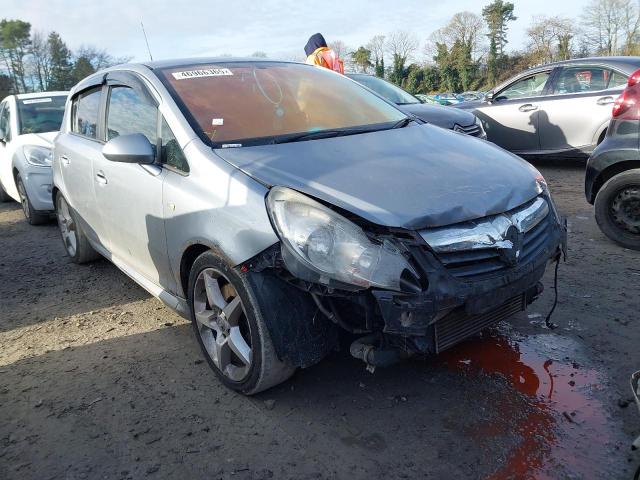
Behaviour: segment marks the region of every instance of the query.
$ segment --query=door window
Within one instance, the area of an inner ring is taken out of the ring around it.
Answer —
[[[526,77],[515,82],[504,89],[496,95],[496,100],[508,100],[520,98],[542,96],[545,86],[550,75],[550,72],[542,72]]]
[[[162,141],[162,163],[172,168],[181,172],[188,173],[189,171],[189,166],[185,156],[174,135],[164,117],[162,120],[162,129],[161,133]]]
[[[123,86],[111,87],[109,101],[107,119],[107,140],[110,140],[120,135],[124,135],[138,133],[145,135],[154,148],[157,142],[157,119],[158,111],[156,106],[151,104],[140,96],[134,89]]]
[[[90,90],[77,96],[73,101],[72,106],[72,131],[81,135],[91,138],[96,139],[97,135],[98,120],[100,107],[101,91],[101,87]]]
[[[584,93],[600,91],[610,88],[620,87],[626,85],[627,77],[610,69],[602,67],[579,66],[563,68],[556,82],[554,89],[554,94],[561,94]]]
[[[11,141],[10,115],[10,109],[8,103],[4,103],[0,108],[0,138],[7,142]]]

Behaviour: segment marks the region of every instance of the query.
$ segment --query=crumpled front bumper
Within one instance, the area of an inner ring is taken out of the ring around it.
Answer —
[[[536,256],[523,264],[518,264],[496,274],[469,279],[455,278],[429,247],[418,239],[414,242],[405,242],[405,246],[424,277],[428,280],[428,287],[420,293],[408,294],[379,290],[372,292],[384,322],[384,333],[406,337],[419,337],[414,340],[419,350],[436,353],[523,309],[542,292],[541,279],[550,261],[559,260],[566,247],[566,228],[563,222],[552,221],[545,242]]]

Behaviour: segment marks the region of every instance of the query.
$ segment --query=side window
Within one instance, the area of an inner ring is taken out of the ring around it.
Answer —
[[[145,135],[154,147],[157,143],[157,119],[158,111],[156,106],[149,103],[139,96],[137,92],[131,88],[123,86],[111,87],[107,115],[107,140],[111,140],[117,136],[138,133]]]
[[[8,142],[11,140],[10,115],[10,109],[8,103],[5,103],[0,106],[0,138]]]
[[[545,86],[550,75],[550,72],[541,72],[519,80],[505,88],[495,96],[497,100],[506,100],[529,97],[542,96]]]
[[[73,100],[72,107],[72,131],[84,136],[95,139],[97,138],[97,129],[100,106],[101,92],[101,86],[96,89],[90,90],[79,95]]]
[[[607,88],[621,88],[626,86],[628,80],[628,76],[620,73],[616,71],[612,71],[610,79],[608,83]]]
[[[584,93],[603,90],[607,88],[612,78],[612,72],[617,76],[620,75],[606,68],[600,67],[578,66],[580,67],[571,67],[563,68],[559,75],[554,88],[554,94]]]
[[[161,137],[162,135],[162,163],[180,171],[187,173],[190,171],[188,163],[184,154],[169,126],[163,117],[162,122]]]

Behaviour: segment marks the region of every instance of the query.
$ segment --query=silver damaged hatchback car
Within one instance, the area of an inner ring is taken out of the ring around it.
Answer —
[[[310,366],[338,347],[341,332],[352,336],[351,353],[372,368],[389,365],[413,354],[436,354],[491,325],[525,309],[542,291],[540,280],[549,262],[559,260],[566,234],[542,176],[528,163],[488,142],[422,123],[348,78],[325,69],[297,63],[226,58],[159,62],[118,66],[87,77],[70,94],[60,135],[55,139],[53,200],[64,245],[73,262],[82,263],[104,256],[168,306],[192,321],[196,337],[212,369],[228,387],[249,395],[286,380],[297,368]]]

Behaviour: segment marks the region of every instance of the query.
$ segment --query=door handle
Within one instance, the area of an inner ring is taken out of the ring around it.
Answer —
[[[59,159],[63,165],[69,165],[70,163],[70,161],[67,155],[60,155]]]
[[[612,96],[606,96],[598,99],[596,103],[599,105],[608,105],[613,104],[615,100],[614,99]]]
[[[538,109],[538,106],[531,104],[525,104],[519,107],[519,111],[524,112],[534,111]]]
[[[98,171],[96,174],[96,179],[98,183],[103,184],[107,184],[108,182],[106,177],[102,171]]]

